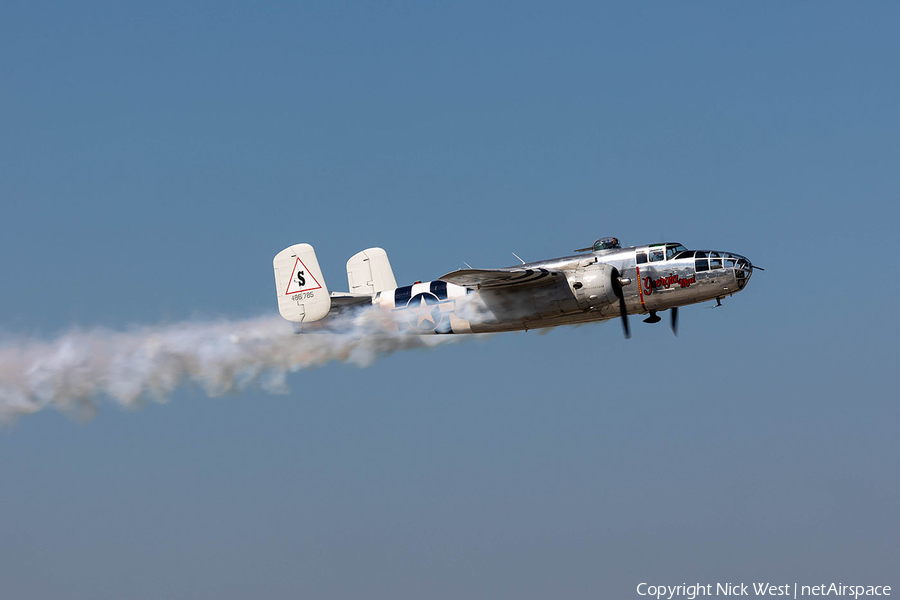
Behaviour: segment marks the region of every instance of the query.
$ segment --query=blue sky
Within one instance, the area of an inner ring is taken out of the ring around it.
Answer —
[[[0,8],[0,247],[4,276],[0,329],[6,336],[50,339],[77,326],[117,328],[213,317],[241,318],[276,312],[270,258],[289,243],[312,242],[331,288],[345,289],[344,262],[362,247],[384,246],[400,282],[431,279],[462,265],[497,266],[561,255],[608,234],[633,244],[667,240],[742,253],[767,269],[720,309],[697,306],[682,310],[680,336],[633,319],[633,339],[624,341],[617,322],[505,336],[389,356],[365,370],[339,363],[289,376],[291,395],[272,396],[257,390],[211,399],[191,384],[135,412],[107,404],[85,425],[52,410],[22,419],[0,437],[0,579],[9,598],[183,597],[458,598],[633,597],[636,584],[765,580],[898,585],[898,390],[895,256],[900,151],[899,10],[893,3],[687,4],[380,3],[272,4],[11,3]]]

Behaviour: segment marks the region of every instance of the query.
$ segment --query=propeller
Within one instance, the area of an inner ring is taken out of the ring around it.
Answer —
[[[625,300],[623,295],[620,292],[619,299],[619,303],[621,319],[622,321],[623,331],[625,339],[630,339],[631,335],[630,334],[629,326],[627,309]]]
[[[622,288],[623,284],[629,284],[630,280],[621,278],[618,271],[614,268],[612,275],[613,286],[615,295],[618,297],[621,320],[622,320],[623,331],[625,339],[630,339],[631,335],[629,325],[627,308],[623,290]]]
[[[677,332],[678,326],[678,307],[674,307],[670,309],[671,315],[671,327],[673,334],[677,336],[678,330]]]

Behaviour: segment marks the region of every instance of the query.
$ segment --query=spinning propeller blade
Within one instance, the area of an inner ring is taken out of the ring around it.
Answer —
[[[614,292],[619,301],[620,314],[622,321],[623,331],[625,339],[630,339],[630,333],[627,308],[622,287],[623,283],[630,283],[630,280],[623,280],[619,275],[618,271],[614,269],[613,271],[612,278]]]
[[[629,326],[627,309],[625,301],[624,296],[620,294],[619,299],[620,314],[621,316],[624,336],[626,339],[630,339],[630,333]]]

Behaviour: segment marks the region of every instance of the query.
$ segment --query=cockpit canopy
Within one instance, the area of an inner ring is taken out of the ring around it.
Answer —
[[[688,252],[686,247],[679,243],[667,243],[665,246],[666,260],[680,257],[679,255],[683,253]]]
[[[636,260],[637,264],[642,264],[648,262],[656,262],[686,257],[684,255],[692,253],[679,243],[667,243],[665,244],[655,244],[650,246],[645,250],[642,248],[637,251],[636,256]]]
[[[598,239],[594,243],[592,248],[594,252],[595,251],[611,249],[617,249],[621,248],[620,242],[617,238],[613,237],[606,237]]]
[[[615,249],[620,249],[621,247],[619,240],[614,237],[604,237],[596,240],[591,247],[584,248],[575,250],[575,252],[586,252],[591,251],[595,252],[604,250]]]

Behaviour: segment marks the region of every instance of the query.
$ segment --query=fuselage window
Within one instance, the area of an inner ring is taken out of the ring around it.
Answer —
[[[430,285],[430,292],[434,294],[440,300],[446,300],[448,296],[447,295],[447,283],[443,281],[437,280],[439,281],[432,281]]]
[[[695,271],[698,272],[707,271],[709,268],[709,264],[707,259],[695,259]]]
[[[649,258],[650,262],[663,261],[665,257],[664,251],[661,249],[659,250],[651,250]]]
[[[647,262],[647,253],[645,252],[637,252],[636,255],[636,263],[639,264],[643,264]]]
[[[411,295],[411,286],[406,286],[401,288],[397,288],[395,291],[394,303],[395,307],[401,307],[406,306],[410,299]]]

